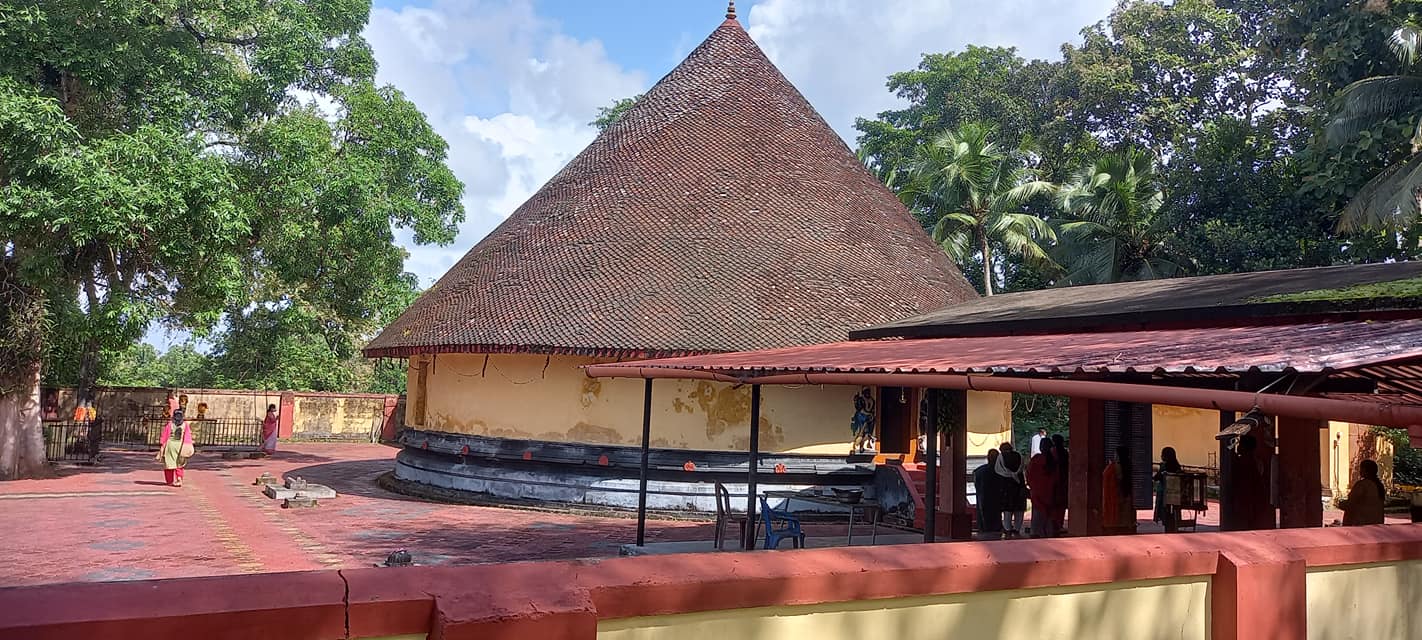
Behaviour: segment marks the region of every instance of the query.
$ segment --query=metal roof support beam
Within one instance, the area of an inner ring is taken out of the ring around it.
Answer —
[[[639,482],[636,544],[639,548],[645,546],[645,529],[646,525],[648,484],[650,427],[653,379],[645,379],[644,402],[644,409],[641,438],[641,451],[639,469]]]

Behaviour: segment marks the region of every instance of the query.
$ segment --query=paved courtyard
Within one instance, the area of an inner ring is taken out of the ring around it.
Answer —
[[[102,467],[66,467],[58,479],[0,483],[0,538],[11,542],[0,556],[0,585],[15,585],[78,581],[104,581],[373,566],[395,549],[409,549],[419,564],[463,564],[520,560],[611,556],[635,536],[635,520],[425,502],[390,493],[376,486],[376,477],[392,468],[395,449],[375,444],[284,444],[276,456],[258,460],[222,460],[217,455],[199,455],[189,464],[183,489],[163,486],[161,469],[149,453],[108,453]],[[312,509],[281,509],[279,502],[262,496],[251,480],[265,471],[277,476],[290,474],[333,487],[341,496]],[[649,521],[648,538],[653,541],[709,539],[711,527],[708,523]]]
[[[374,566],[395,549],[409,549],[418,563],[429,565],[613,556],[636,535],[633,519],[433,503],[393,494],[375,485],[377,476],[391,469],[395,448],[371,444],[285,444],[275,456],[258,460],[224,460],[215,454],[199,455],[190,463],[183,489],[164,486],[160,467],[148,453],[110,452],[100,467],[65,467],[57,479],[0,483],[0,538],[10,542],[0,557],[0,586],[80,581],[107,581]],[[341,496],[314,509],[282,509],[250,483],[263,472],[294,475],[335,488]],[[705,522],[649,521],[648,542],[679,542],[711,539],[713,526]],[[810,535],[841,535],[842,527],[810,526]],[[1153,530],[1148,511],[1142,511],[1142,532]],[[1214,509],[1201,519],[1207,529],[1216,524]],[[1330,510],[1326,523],[1342,515]]]

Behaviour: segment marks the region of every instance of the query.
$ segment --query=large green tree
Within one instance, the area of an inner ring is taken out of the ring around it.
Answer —
[[[446,146],[414,106],[395,89],[374,84],[374,58],[360,34],[368,18],[369,4],[358,0],[274,0],[265,2],[48,0],[10,2],[0,8],[0,230],[10,284],[42,292],[63,333],[52,333],[50,343],[73,341],[81,390],[98,379],[101,355],[132,343],[158,318],[200,333],[240,322],[257,309],[299,308],[327,330],[358,334],[376,320],[381,299],[406,286],[402,249],[394,243],[393,227],[409,228],[417,242],[450,242],[462,216],[460,184],[445,164]],[[25,441],[39,438],[37,422],[26,412],[0,412],[0,434],[20,433]],[[30,376],[24,367],[0,372],[6,393],[28,393]],[[0,468],[0,478],[33,472]]]
[[[1056,239],[1047,222],[1024,209],[1026,203],[1053,190],[1052,183],[1033,179],[1018,156],[999,147],[991,140],[989,127],[978,123],[964,123],[954,130],[942,134],[917,149],[909,167],[909,180],[900,192],[901,199],[932,226],[934,238],[947,253],[960,263],[976,260],[981,269],[981,292],[991,297],[997,288],[998,270],[994,262],[995,248],[1000,247],[1013,256],[1036,265],[1051,266],[1051,261],[1042,245]]]

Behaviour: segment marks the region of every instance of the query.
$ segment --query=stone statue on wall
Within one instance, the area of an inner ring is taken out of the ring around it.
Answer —
[[[851,422],[853,437],[853,442],[851,454],[862,453],[874,449],[873,436],[875,425],[873,392],[867,387],[854,397],[854,412]]]

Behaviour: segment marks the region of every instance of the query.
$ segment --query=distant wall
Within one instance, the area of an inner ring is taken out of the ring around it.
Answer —
[[[1250,638],[1422,638],[1422,526],[1380,525],[1371,527],[1295,529],[1263,532],[1176,534],[678,555],[592,560],[387,569],[375,568],[125,582],[64,584],[0,589],[0,637],[36,640],[100,637],[112,640],[188,637],[216,640],[247,638],[376,638],[632,640],[706,640],[804,638],[823,640],[974,638],[1236,640]]]
[[[394,410],[398,399],[395,395],[207,389],[173,389],[175,393],[188,396],[187,411],[190,417],[195,417],[200,403],[208,404],[206,417],[216,419],[232,419],[263,420],[269,405],[276,405],[285,425],[281,437],[294,440],[342,440],[371,442],[379,439],[384,431],[390,439],[403,424],[403,415]],[[162,416],[166,410],[167,388],[99,387],[95,390],[94,404],[99,416]],[[42,392],[42,403],[52,396],[58,403],[58,419],[65,420],[72,418],[77,396],[74,388],[45,388]]]

